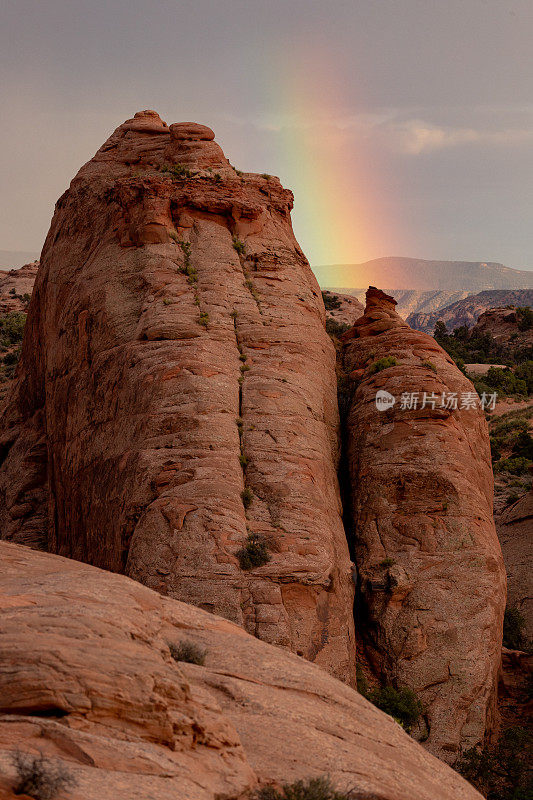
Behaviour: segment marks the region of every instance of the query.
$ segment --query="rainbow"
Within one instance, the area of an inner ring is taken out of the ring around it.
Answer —
[[[284,94],[279,141],[280,147],[279,160],[288,183],[295,193],[294,227],[296,235],[312,265],[358,263],[391,253],[394,249],[392,240],[396,238],[396,221],[391,219],[390,209],[393,205],[387,192],[386,167],[368,136],[356,135],[357,120],[356,111],[342,95],[346,77],[335,71],[335,56],[321,43],[307,41],[292,46],[290,63],[284,71]],[[341,285],[353,286],[353,273],[348,269]],[[324,270],[320,276],[323,286],[328,283]],[[339,271],[337,267],[336,276],[338,285]]]

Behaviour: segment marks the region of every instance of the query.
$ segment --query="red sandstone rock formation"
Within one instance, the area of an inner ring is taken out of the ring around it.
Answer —
[[[423,750],[394,722],[355,692],[305,660],[255,639],[228,621],[160,595],[124,577],[107,573],[83,564],[4,542],[0,544],[0,604],[3,619],[0,635],[0,797],[13,800],[16,777],[11,758],[14,749],[43,756],[67,770],[78,783],[68,793],[70,800],[169,800],[244,800],[254,788],[329,774],[338,789],[354,788],[360,798],[379,800],[475,800],[481,796],[457,774]],[[168,645],[190,640],[206,650],[205,666],[173,661]]]
[[[354,679],[354,653],[350,562],[342,523],[336,474],[338,425],[334,348],[324,330],[325,314],[319,288],[291,229],[292,194],[275,178],[237,172],[226,160],[210,129],[190,122],[168,126],[149,110],[122,124],[77,175],[57,204],[30,307],[18,378],[0,426],[0,530],[3,538],[37,546],[131,576],[160,592],[226,616],[262,639],[294,650],[346,680]],[[268,563],[248,571],[241,570],[237,554],[251,533],[265,538],[270,556]]]
[[[362,600],[367,616],[367,648],[377,673],[392,684],[414,688],[426,706],[429,750],[446,760],[454,761],[461,747],[472,747],[494,728],[496,682],[501,653],[502,622],[505,603],[505,573],[492,517],[492,477],[487,426],[479,404],[460,409],[462,393],[472,399],[473,386],[430,336],[411,330],[396,313],[394,299],[371,287],[368,292],[366,312],[345,335],[344,367],[355,383],[347,424],[354,521],[354,539]],[[415,392],[436,399],[435,408],[401,409],[401,396]],[[377,411],[375,400],[377,390],[388,392],[397,402],[387,410]],[[459,410],[440,408],[443,393],[455,393],[459,400]]]
[[[7,271],[0,271],[0,313],[16,312],[25,310],[27,303],[26,296],[31,296],[39,265],[39,261],[33,263],[27,264],[20,268]]]
[[[525,634],[529,640],[533,641],[533,583],[531,566],[533,558],[533,490],[524,495],[510,507],[505,509],[497,518],[497,529],[507,572],[508,584],[508,605],[519,609],[523,615],[526,622]]]
[[[335,322],[350,326],[364,314],[364,307],[360,301],[352,295],[340,294],[334,291],[326,290],[322,292],[326,311],[326,318]]]

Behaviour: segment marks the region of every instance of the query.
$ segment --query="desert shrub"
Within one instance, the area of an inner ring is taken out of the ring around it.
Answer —
[[[509,606],[505,608],[503,631],[503,645],[509,649],[522,650],[527,646],[527,641],[525,633],[526,621],[519,609],[515,607]]]
[[[370,366],[368,370],[368,374],[371,375],[391,367],[397,365],[397,360],[391,356],[387,356],[376,361]]]
[[[241,498],[243,502],[245,509],[249,508],[252,502],[254,495],[253,491],[247,486],[241,493]]]
[[[509,457],[511,458],[500,459],[494,466],[494,471],[499,472],[506,472],[512,475],[520,475],[527,474],[532,463],[531,460],[524,457]]]
[[[207,328],[210,320],[209,314],[205,312],[199,314],[199,324],[206,328]]]
[[[426,368],[431,370],[436,373],[437,369],[436,365],[432,362],[428,360],[422,362],[422,366]]]
[[[484,382],[493,389],[498,390],[500,394],[511,395],[516,395],[527,396],[527,385],[525,381],[517,377],[513,371],[509,369],[503,369],[496,367],[491,367],[484,377]]]
[[[518,327],[520,331],[527,331],[533,327],[533,311],[531,307],[527,306],[528,307],[517,307],[516,312],[518,320]]]
[[[360,663],[356,663],[356,684],[357,690],[362,696],[367,697],[368,695],[368,685],[367,680]]]
[[[16,365],[18,363],[21,353],[21,346],[7,353],[3,358],[3,362],[5,365],[12,366]]]
[[[529,460],[533,460],[533,438],[528,431],[524,430],[520,431],[512,448],[512,455],[525,458]]]
[[[192,175],[191,171],[183,165],[178,163],[173,165],[167,164],[163,164],[160,169],[161,172],[168,173],[172,176],[173,179],[181,179],[190,178]]]
[[[0,315],[0,344],[4,347],[9,347],[22,342],[25,324],[27,315],[23,312],[13,312]]]
[[[509,507],[515,503],[519,499],[519,495],[515,493],[510,493],[512,494],[508,495],[505,501],[505,507]]]
[[[293,783],[284,785],[282,789],[278,790],[271,786],[263,788],[257,791],[252,795],[255,800],[357,800],[358,795],[354,791],[344,792],[338,792],[332,785],[329,777],[321,777],[304,780],[300,780]]]
[[[501,448],[500,444],[495,437],[490,436],[490,440],[491,456],[493,462],[498,461],[501,457]]]
[[[264,565],[270,561],[270,557],[267,540],[261,534],[253,533],[249,533],[243,547],[236,553],[241,569],[248,570]]]
[[[390,557],[386,558],[380,562],[379,566],[383,568],[386,568],[392,566],[396,563],[395,559]]]
[[[521,727],[511,727],[504,732],[494,747],[474,748],[464,751],[454,768],[491,800],[529,800],[533,795],[533,784],[529,762],[531,757],[532,741],[531,733]]]
[[[245,254],[245,245],[237,236],[233,236],[233,246],[234,250],[238,253],[239,256],[244,256]]]
[[[339,337],[351,327],[348,324],[334,320],[335,319],[328,318],[326,321],[326,332],[332,337]]]
[[[77,782],[71,773],[61,764],[55,764],[41,754],[37,756],[17,751],[13,755],[12,760],[16,770],[18,780],[13,790],[16,795],[24,794],[39,800],[51,800],[66,789],[74,787]]]
[[[335,295],[328,291],[322,291],[322,296],[324,304],[326,310],[332,310],[341,308],[342,303],[339,297]]]
[[[423,712],[423,705],[413,690],[409,688],[403,688],[397,689],[391,686],[384,686],[369,693],[368,698],[376,707],[393,717],[399,723],[408,731],[418,720]]]
[[[525,382],[527,389],[528,396],[533,393],[533,360],[528,360],[524,361],[517,366],[514,371],[515,377]]]
[[[185,662],[203,666],[205,662],[207,651],[196,644],[188,640],[182,640],[178,644],[172,643],[169,644],[170,653],[173,659],[178,662]]]

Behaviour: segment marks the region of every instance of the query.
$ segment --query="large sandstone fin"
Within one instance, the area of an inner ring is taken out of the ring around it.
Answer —
[[[190,122],[167,126],[154,111],[144,111],[122,124],[76,176],[58,204],[44,248],[30,309],[18,376],[0,430],[7,451],[0,472],[2,537],[31,545],[46,541],[49,550],[131,576],[160,592],[224,615],[266,641],[290,648],[348,681],[354,680],[353,587],[337,483],[338,435],[334,349],[324,329],[325,313],[318,285],[291,229],[292,196],[275,177],[238,173],[227,161],[210,128]],[[270,560],[244,571],[237,556],[251,534],[266,544]],[[37,474],[32,478],[27,468],[35,461]]]
[[[487,423],[472,385],[445,352],[430,336],[412,330],[395,312],[395,299],[372,287],[368,290],[366,312],[344,336],[344,367],[354,386],[346,427],[353,509],[354,539],[361,601],[366,615],[365,628],[367,653],[378,675],[394,685],[414,688],[426,706],[427,747],[445,760],[454,761],[461,750],[481,743],[495,729],[497,677],[501,658],[502,625],[506,590],[505,572],[492,514],[492,474]],[[397,402],[379,411],[375,403],[377,391],[389,393]],[[458,399],[458,407],[442,407],[442,396]],[[411,392],[418,396],[417,408],[409,407]],[[424,392],[430,400],[423,408]]]

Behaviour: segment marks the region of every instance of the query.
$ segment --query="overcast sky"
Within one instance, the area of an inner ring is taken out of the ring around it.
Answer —
[[[0,52],[3,94],[0,136],[0,178],[3,206],[0,218],[0,249],[40,250],[56,202],[81,164],[90,158],[115,127],[141,109],[155,108],[168,123],[194,120],[211,126],[230,161],[242,170],[275,173],[295,194],[294,228],[311,264],[357,262],[389,254],[422,258],[499,261],[516,268],[533,267],[533,0],[234,0],[2,0]]]

